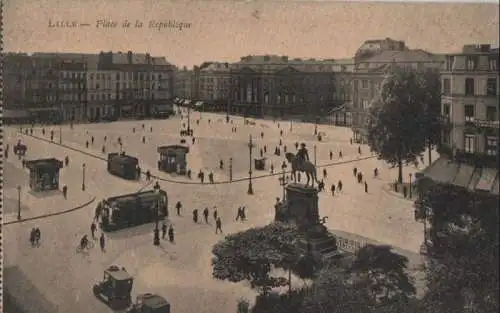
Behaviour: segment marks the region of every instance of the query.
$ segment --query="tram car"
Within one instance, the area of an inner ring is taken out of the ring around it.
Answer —
[[[140,175],[139,170],[139,161],[136,157],[129,156],[123,153],[109,153],[107,159],[107,169],[109,173],[122,178],[130,180],[135,180],[139,179]]]
[[[101,218],[100,225],[103,231],[109,232],[140,225],[152,222],[158,220],[164,220],[168,215],[167,209],[168,207],[168,200],[167,193],[161,189],[157,191],[152,190],[118,196],[109,198],[102,201],[97,209]]]
[[[173,115],[174,115],[174,111],[173,104],[155,104],[153,108],[153,112],[152,112],[154,117],[159,119],[168,118]]]

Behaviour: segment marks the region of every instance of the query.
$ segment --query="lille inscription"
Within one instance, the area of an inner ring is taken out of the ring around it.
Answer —
[[[99,19],[92,23],[85,23],[74,20],[69,20],[49,19],[48,23],[48,27],[54,29],[84,28],[93,26],[98,29],[116,29],[120,28],[125,29],[133,28],[137,29],[141,29],[145,28],[159,31],[163,29],[169,29],[181,31],[191,28],[192,23],[174,20],[150,20],[146,22],[140,20],[128,21],[130,20],[119,21],[108,19]]]

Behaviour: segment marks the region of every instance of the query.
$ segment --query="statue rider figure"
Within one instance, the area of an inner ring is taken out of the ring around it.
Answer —
[[[309,157],[307,148],[305,143],[301,143],[300,146],[301,147],[298,151],[296,155],[297,159],[301,160],[300,161],[300,167],[303,168],[305,164],[306,161],[309,161]]]

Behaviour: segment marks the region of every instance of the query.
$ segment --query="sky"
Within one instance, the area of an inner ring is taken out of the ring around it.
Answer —
[[[489,43],[498,48],[499,42],[499,3],[453,3],[337,2],[303,1],[297,2],[275,1],[230,1],[130,0],[4,0],[4,50],[14,52],[80,52],[121,51],[148,52],[155,56],[163,56],[174,65],[191,67],[206,61],[237,62],[241,56],[271,54],[286,55],[292,58],[350,58],[365,40],[389,38],[405,41],[410,48],[418,48],[437,53],[458,52],[464,44]],[[170,27],[160,29],[149,28],[149,21],[154,21],[187,26],[182,29]],[[73,28],[48,27],[63,21],[91,24],[90,26]],[[116,22],[115,28],[97,26],[97,20],[103,20],[100,25]],[[142,28],[135,28],[136,19],[144,24]],[[125,21],[131,22],[129,27],[122,27]]]

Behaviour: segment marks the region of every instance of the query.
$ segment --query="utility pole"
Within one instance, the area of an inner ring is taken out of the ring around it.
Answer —
[[[154,191],[157,197],[156,201],[155,210],[155,225],[154,232],[153,245],[158,246],[160,245],[159,226],[159,222],[160,202],[160,190],[159,185],[156,184],[154,187]]]
[[[249,141],[248,145],[249,151],[249,179],[248,192],[246,192],[250,195],[253,195],[254,193],[252,183],[252,151],[255,145],[253,144],[251,135],[249,135]]]
[[[82,165],[82,191],[85,191],[86,188],[85,183],[85,177],[86,165],[84,162]]]
[[[21,220],[21,186],[19,185],[17,186],[18,196],[18,212],[17,219],[20,220]]]
[[[232,156],[229,160],[229,181],[232,182]]]
[[[316,162],[317,164],[316,160],[317,162],[316,154],[317,156],[317,147],[318,146],[314,145],[314,164],[316,168]]]

